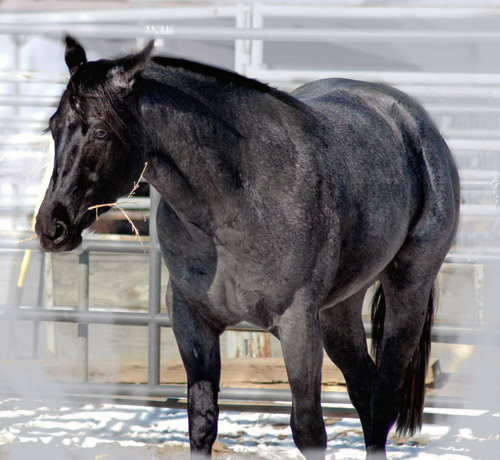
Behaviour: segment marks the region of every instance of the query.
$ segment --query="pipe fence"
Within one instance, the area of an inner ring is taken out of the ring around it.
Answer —
[[[78,37],[126,39],[132,37],[140,39],[225,41],[234,43],[234,69],[246,75],[288,87],[313,79],[334,76],[380,81],[395,85],[411,94],[434,99],[427,107],[434,116],[479,115],[487,114],[500,119],[500,106],[482,106],[485,100],[500,99],[500,76],[489,73],[445,73],[377,71],[340,71],[266,68],[264,46],[268,42],[375,43],[408,42],[489,44],[500,42],[500,32],[478,30],[408,30],[395,27],[384,29],[373,27],[360,30],[313,28],[267,27],[266,22],[273,18],[319,18],[379,20],[392,20],[417,18],[449,21],[500,17],[500,8],[355,8],[286,6],[244,3],[235,6],[197,7],[110,11],[0,14],[0,34],[19,38],[32,36],[59,37],[67,30]],[[37,392],[48,395],[55,391],[76,395],[120,396],[139,398],[169,398],[168,405],[186,397],[186,389],[180,386],[160,384],[160,328],[172,326],[168,315],[161,313],[161,257],[156,229],[155,211],[160,196],[151,189],[149,241],[142,246],[138,241],[111,241],[85,240],[79,258],[80,299],[78,307],[59,308],[48,310],[38,307],[1,306],[0,319],[7,321],[50,321],[74,323],[78,325],[78,362],[80,382],[53,386],[37,385]],[[88,383],[88,324],[138,325],[148,328],[148,374],[147,385]],[[149,301],[147,313],[93,311],[89,297],[89,252],[119,253],[139,253],[145,250],[149,259]],[[500,346],[500,334],[497,328],[460,326],[436,324],[432,339],[437,342]],[[500,128],[491,132],[490,138],[481,130],[469,129],[466,139],[459,135],[448,139],[451,150],[473,156],[480,152],[500,153]],[[221,401],[292,401],[289,390],[275,390],[223,388],[220,393]],[[451,251],[445,262],[451,264],[465,264],[500,267],[500,250]],[[68,79],[63,75],[3,69],[0,73],[0,83],[13,84],[32,82],[63,84]],[[0,106],[19,107],[54,107],[58,97],[9,94],[0,96]],[[492,172],[462,170],[461,175],[465,190],[491,191]],[[18,246],[16,237],[1,237],[0,251],[40,250],[38,241],[30,241]],[[168,24],[168,21],[210,19],[233,21],[232,26],[194,27]],[[499,216],[496,207],[491,204],[464,205],[463,216]],[[426,402],[427,407],[453,408],[468,404],[463,398],[429,397]],[[26,126],[27,122],[39,127],[42,121],[19,115],[2,119],[2,126]],[[350,404],[346,393],[322,392],[324,404]],[[5,134],[0,139],[0,150],[12,149],[12,143]],[[236,325],[235,330],[255,331],[260,330],[247,323]],[[11,204],[0,206],[1,213],[13,210],[27,212]],[[1,387],[0,392],[15,392],[15,388]],[[472,106],[464,102],[473,98],[480,100]]]

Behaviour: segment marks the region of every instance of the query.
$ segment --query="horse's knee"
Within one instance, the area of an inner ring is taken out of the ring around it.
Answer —
[[[217,435],[217,427],[219,411],[217,401],[217,390],[214,385],[207,381],[199,381],[189,387],[188,396],[188,405],[190,444],[194,455],[200,455],[210,456],[211,450]]]

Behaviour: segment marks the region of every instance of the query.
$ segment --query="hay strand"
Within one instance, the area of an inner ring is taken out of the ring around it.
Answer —
[[[86,210],[96,210],[96,221],[99,218],[98,211],[99,208],[108,207],[116,207],[124,216],[130,224],[133,231],[135,235],[139,241],[145,254],[146,252],[138,229],[135,225],[130,217],[122,207],[116,202],[108,203],[91,206]],[[145,162],[144,167],[137,181],[135,181],[132,189],[125,200],[121,202],[124,204],[134,204],[138,206],[138,203],[133,201],[126,201],[134,196],[137,190],[147,168],[149,162]],[[16,244],[20,244],[39,238],[36,234],[22,240],[16,242]],[[146,221],[146,217],[144,214],[144,221]]]
[[[16,244],[21,244],[38,238],[38,234],[37,236],[36,234],[22,240],[17,241]]]
[[[138,229],[135,225],[130,217],[122,207],[116,202],[108,203],[91,206],[88,209],[89,211],[94,210],[96,211],[96,220],[99,218],[98,211],[99,208],[108,207],[115,207],[122,213],[129,223],[136,237],[140,243],[145,254],[146,252]],[[134,204],[138,206],[138,203],[133,201],[126,201],[134,196],[139,186],[141,180],[148,166],[148,162],[145,162],[144,167],[137,181],[135,181],[132,189],[125,200],[121,204]],[[144,221],[146,221],[146,217],[144,215]]]

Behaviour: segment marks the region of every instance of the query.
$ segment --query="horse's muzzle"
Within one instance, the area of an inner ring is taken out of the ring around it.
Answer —
[[[35,230],[40,240],[40,244],[43,250],[49,252],[63,252],[72,250],[78,247],[82,241],[81,234],[72,232],[69,231],[69,225],[63,221],[58,219],[53,219],[46,221],[39,215],[36,222]]]

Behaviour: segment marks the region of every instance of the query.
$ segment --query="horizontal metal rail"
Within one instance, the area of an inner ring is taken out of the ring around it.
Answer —
[[[64,11],[50,12],[22,13],[3,13],[0,17],[0,24],[18,24],[41,23],[59,24],[65,27],[69,24],[101,23],[105,25],[116,23],[146,21],[158,21],[217,18],[235,18],[239,11],[239,7],[228,5],[213,5],[204,7],[193,6],[178,8],[173,7],[163,8],[139,8],[141,9],[127,8],[100,10]]]
[[[35,208],[38,197],[33,195],[26,195],[24,196],[5,197],[0,203],[0,214],[10,212],[16,211],[20,214],[31,214]],[[149,213],[150,205],[149,207],[150,202],[149,198],[133,196],[135,197],[119,199],[117,203],[119,207],[125,210],[137,210],[142,211],[146,214]],[[0,174],[0,177],[5,177],[5,174]]]
[[[5,13],[0,16],[0,24],[18,24],[40,22],[56,24],[105,23],[149,21],[160,21],[194,19],[223,18],[235,17],[239,11],[238,7],[219,4],[215,4],[207,7],[191,6],[180,8],[171,7],[167,8],[156,8],[124,9],[68,11],[25,13]],[[451,20],[462,19],[492,18],[500,15],[500,10],[496,8],[452,8],[434,7],[430,8],[408,7],[401,8],[393,7],[340,7],[322,6],[272,5],[258,4],[253,6],[254,13],[267,17],[294,18],[371,19],[375,20],[410,19],[447,19]],[[242,2],[241,7],[249,6]]]
[[[4,70],[0,70],[0,82],[5,83],[31,83],[38,84],[42,83],[47,84],[55,84],[66,85],[70,74],[60,73],[52,73],[16,70]],[[42,97],[52,98],[52,96],[44,96]],[[7,95],[2,97],[8,97]],[[27,95],[26,97],[31,97]]]
[[[315,70],[293,69],[282,70],[270,69],[250,69],[249,76],[266,81],[275,81],[286,82],[294,79],[302,81],[309,81],[331,77],[364,80],[378,81],[393,85],[401,86],[406,85],[429,85],[438,90],[446,92],[447,88],[442,86],[451,86],[453,90],[453,85],[479,85],[486,86],[488,85],[496,87],[500,84],[500,75],[491,73],[452,73],[430,72],[395,72],[362,70],[358,71],[354,70],[344,70],[338,69],[326,70]],[[479,88],[485,91],[489,90],[493,91],[495,88]]]
[[[453,20],[460,19],[491,18],[500,16],[500,9],[496,8],[464,8],[456,7],[452,8],[434,7],[404,7],[400,8],[388,6],[374,7],[365,6],[361,7],[323,6],[278,5],[268,4],[257,4],[254,8],[255,13],[259,14],[266,17],[277,17],[282,18],[287,17],[310,18],[361,19],[385,20],[398,19],[448,19]]]
[[[375,77],[369,80],[383,82],[395,86],[402,91],[407,93],[415,97],[428,98],[456,98],[472,100],[476,102],[478,98],[490,100],[500,98],[500,89],[496,86],[472,86],[466,81],[453,85],[442,84],[438,85],[428,84],[430,85],[408,84],[400,84],[397,82],[392,82]],[[320,76],[325,71],[319,72],[315,75],[306,76],[305,72],[295,74],[291,72],[291,75],[295,75],[296,81],[301,81],[306,78],[325,78]],[[284,83],[293,81],[289,78],[283,81]]]
[[[500,116],[500,106],[475,106],[451,105],[449,102],[445,105],[439,105],[435,103],[425,105],[426,110],[430,113],[436,115],[471,115],[475,116],[494,115]],[[33,95],[0,95],[0,106],[23,107],[37,107],[54,108],[59,102],[61,96]],[[412,81],[425,85],[427,77],[436,83],[435,79],[444,81],[450,74],[430,73],[417,73],[409,77],[410,73],[400,73],[406,77],[400,82],[396,73],[374,72],[359,72],[358,76],[364,79],[372,79],[393,80],[399,84],[405,84],[405,81]],[[351,78],[355,78],[357,73],[332,70],[328,72],[331,77],[340,78],[347,75]],[[34,116],[26,118],[23,114],[23,118],[19,117],[20,120],[24,120],[46,122]],[[465,80],[470,80],[470,74],[453,74],[456,78],[457,75]],[[500,85],[500,79],[495,74],[491,84],[496,84]],[[489,74],[483,74],[486,81],[493,76]],[[0,121],[5,122],[12,118],[4,117]],[[66,75],[66,81],[70,77]]]
[[[55,96],[31,95],[8,95],[4,94],[0,96],[0,105],[5,106],[19,106],[42,107],[53,107],[57,105],[61,97]]]
[[[112,240],[92,239],[88,239],[84,239],[82,246],[73,252],[79,254],[83,252],[125,253],[148,253],[150,248],[148,241],[144,237],[142,245],[137,239],[129,240]],[[41,250],[39,242],[36,239],[20,243],[20,240],[15,237],[2,237],[0,240],[0,249],[7,250]]]
[[[336,69],[320,70],[289,69],[285,71],[280,70],[250,69],[247,75],[255,78],[259,78],[265,81],[278,81],[285,84],[324,78],[338,77],[372,81],[379,81],[391,84],[410,94],[417,96],[436,97],[445,97],[467,99],[482,97],[483,98],[500,98],[500,77],[496,74],[449,73],[431,72],[389,72],[368,70],[364,71],[344,71]],[[10,71],[0,70],[0,82],[7,83],[48,83],[66,85],[69,77],[66,73],[56,74],[14,70]],[[453,75],[454,84],[447,82],[446,77]],[[48,101],[55,100],[53,96],[41,96]],[[406,82],[400,82],[396,79],[403,75]],[[4,95],[6,101],[12,100],[10,95]],[[480,86],[466,86],[477,83],[482,82]],[[29,100],[35,96],[28,95],[25,100]],[[490,81],[489,86],[484,82]],[[423,79],[418,78],[423,75]]]
[[[476,153],[480,151],[500,152],[500,140],[482,139],[448,139],[446,142],[452,152],[458,151],[463,152],[467,152]]]
[[[150,246],[145,238],[142,245],[137,239],[123,240],[111,240],[85,239],[81,247],[72,252],[78,254],[85,252],[116,253],[148,253]],[[482,250],[467,249],[450,251],[446,257],[444,263],[452,264],[456,263],[465,264],[500,264],[500,251],[494,249]],[[0,250],[23,251],[28,249],[33,250],[41,250],[37,240],[27,241],[19,244],[15,244],[20,240],[11,237],[9,238],[0,238]]]
[[[108,324],[124,326],[146,326],[153,323],[163,327],[171,327],[171,321],[167,314],[157,314],[153,315],[146,313],[119,311],[83,311],[72,308],[65,308],[45,309],[38,307],[22,307],[17,309],[8,307],[0,308],[0,320],[33,321],[49,321],[88,324]],[[433,326],[432,340],[437,343],[457,343],[475,345],[485,345],[500,346],[500,332],[499,328],[477,327],[466,327],[458,325],[448,325],[439,323]],[[228,330],[243,331],[267,332],[261,328],[247,322],[242,322],[228,328]],[[365,322],[366,335],[371,338],[371,323]]]
[[[149,242],[145,238],[142,245],[137,239],[125,240],[84,239],[82,246],[73,253],[91,252],[112,253],[148,253],[150,246]],[[492,249],[485,251],[470,249],[472,250],[454,250],[449,252],[445,259],[445,263],[478,264],[500,264],[500,250]],[[28,250],[41,250],[39,243],[36,239],[19,243],[21,237],[10,236],[0,238],[0,250],[21,251]],[[159,250],[157,246],[154,247]]]
[[[372,19],[376,21],[381,19],[385,20],[400,19],[447,19],[451,20],[462,19],[494,18],[500,15],[500,9],[492,7],[417,7],[395,7],[391,6],[373,7],[366,6],[360,7],[349,7],[322,5],[305,6],[289,4],[284,5],[270,4],[254,4],[242,2],[237,6],[214,2],[209,6],[202,6],[192,5],[181,7],[170,6],[166,8],[137,8],[69,11],[4,13],[0,18],[0,23],[8,23],[45,22],[65,24],[84,23],[91,22],[96,23],[133,22],[149,20],[156,20],[160,21],[186,19],[201,19],[236,16],[242,7],[250,9],[252,5],[254,13],[267,17],[292,18]]]
[[[149,388],[142,384],[96,383],[90,382],[82,383],[76,382],[72,383],[60,382],[37,382],[32,394],[57,393],[102,396],[102,397],[117,396],[159,398],[187,398],[187,388],[183,385],[159,385],[153,388]],[[233,400],[242,401],[291,402],[291,392],[287,389],[236,388],[230,387],[224,387],[220,389],[218,398],[222,401],[228,401]],[[486,407],[471,406],[466,398],[443,396],[434,396],[428,395],[426,399],[426,408],[443,408],[454,409],[458,408],[483,409],[490,409]],[[351,405],[347,392],[339,391],[322,391],[322,404]],[[0,392],[17,393],[14,385],[10,386],[6,383],[0,383]],[[28,391],[23,386],[23,395]]]
[[[476,205],[472,204],[462,204],[460,210],[460,214],[462,218],[479,217],[493,218],[494,219],[500,220],[500,218],[497,207],[495,205],[485,204]],[[492,190],[491,184],[490,189]]]
[[[227,27],[194,27],[170,25],[163,25],[107,24],[102,26],[98,24],[73,24],[69,25],[36,23],[22,24],[2,24],[0,34],[7,35],[38,35],[59,36],[63,32],[70,32],[81,37],[104,38],[163,38],[167,37],[177,39],[192,40],[230,41],[239,40],[259,40],[281,42],[321,42],[350,43],[424,42],[455,43],[485,43],[490,44],[500,41],[500,32],[494,31],[454,31],[394,29],[362,29],[358,30],[348,29],[309,29],[301,28],[299,34],[296,28],[268,28],[262,29]]]

